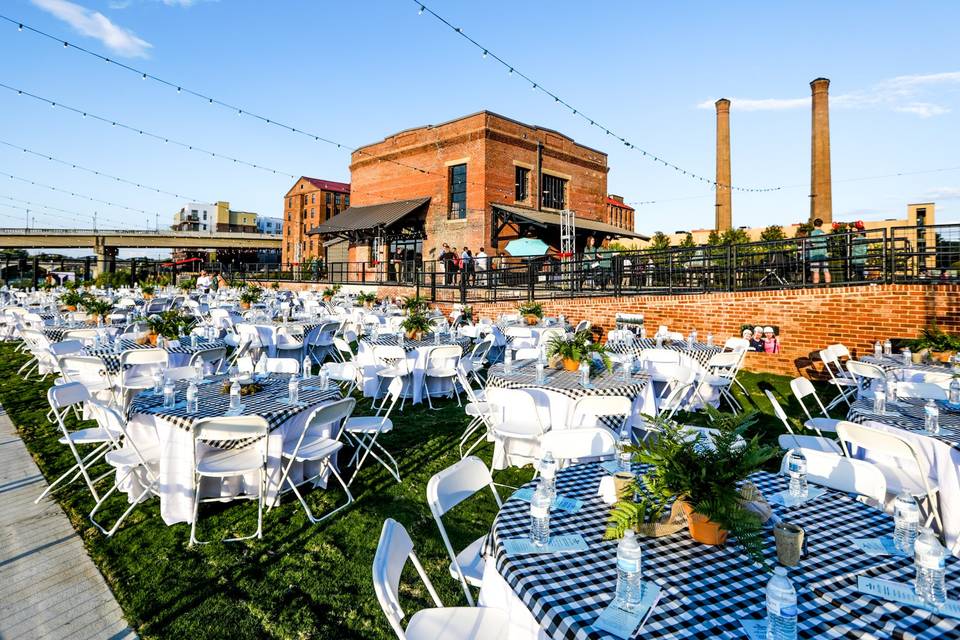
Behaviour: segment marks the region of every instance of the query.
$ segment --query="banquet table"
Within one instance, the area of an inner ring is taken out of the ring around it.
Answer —
[[[944,526],[944,533],[948,548],[952,549],[955,555],[960,555],[960,413],[948,410],[941,404],[939,418],[940,434],[933,435],[924,429],[923,399],[899,399],[896,405],[888,406],[888,411],[893,411],[895,415],[881,415],[873,413],[872,400],[861,399],[854,402],[848,413],[848,420],[885,431],[892,432],[911,442],[918,451],[925,471],[939,486],[939,507]],[[859,451],[858,457],[870,457]]]
[[[172,346],[166,340],[164,348],[170,356],[169,367],[179,367],[188,365],[191,358],[197,352],[209,349],[226,347],[226,343],[221,340],[211,340],[201,337],[195,337],[196,344],[192,345],[180,340],[178,345]],[[99,357],[104,363],[109,373],[114,374],[120,371],[120,360],[122,351],[137,349],[154,349],[156,345],[146,344],[139,344],[134,341],[121,338],[121,353],[116,353],[114,346],[102,346],[98,348],[89,347],[84,350],[86,355]]]
[[[461,346],[464,358],[469,355],[468,351],[471,341],[468,337],[444,334],[437,345],[432,335],[424,336],[424,340],[411,340],[404,338],[403,345],[406,355],[407,370],[411,372],[405,379],[403,392],[415,405],[423,401],[423,379],[429,352],[436,346]],[[359,342],[356,362],[360,365],[363,378],[363,392],[365,397],[377,397],[385,390],[381,389],[377,372],[382,366],[375,361],[373,352],[375,346],[398,346],[398,337],[394,334],[382,334],[375,337],[363,337]],[[434,380],[427,383],[432,396],[452,393],[451,382],[444,380]]]
[[[635,374],[628,380],[623,380],[618,373],[603,371],[592,376],[590,389],[581,385],[579,372],[570,372],[560,369],[546,369],[544,383],[537,383],[534,360],[513,362],[511,373],[506,374],[502,363],[492,365],[488,370],[487,385],[488,396],[495,405],[496,389],[516,389],[528,392],[536,403],[541,423],[547,430],[567,428],[567,418],[570,410],[577,399],[586,396],[622,396],[630,398],[633,402],[632,423],[638,424],[640,415],[657,415],[656,398],[649,377],[643,374]],[[493,469],[501,469],[511,465],[511,459],[513,455],[525,462],[539,455],[539,445],[534,442],[525,443],[515,442],[511,443],[509,455],[505,450],[502,442],[496,440],[493,458]]]
[[[877,359],[873,354],[859,358],[864,362],[881,367],[885,372],[892,371],[902,371],[904,380],[921,382],[926,381],[938,383],[948,381],[953,374],[951,366],[941,363],[912,363],[906,366],[900,356],[885,356]]]
[[[223,385],[229,383],[228,376],[214,376],[198,387],[198,414],[187,414],[184,400],[187,381],[176,383],[177,403],[173,409],[163,409],[163,397],[153,395],[151,391],[142,392],[135,397],[129,411],[128,433],[137,445],[145,448],[158,443],[160,448],[159,481],[160,512],[166,524],[192,521],[192,505],[196,489],[193,472],[193,424],[200,418],[227,415],[229,407],[229,393],[224,392]],[[288,438],[297,437],[313,409],[325,403],[340,399],[342,393],[335,383],[329,383],[326,389],[320,388],[318,377],[299,381],[299,403],[293,406],[287,402],[289,374],[272,374],[259,380],[263,390],[242,398],[242,415],[258,415],[266,419],[270,428],[268,447],[268,480],[267,497],[270,501],[277,495],[281,466],[282,443]],[[230,496],[257,486],[257,474],[223,479],[203,478],[200,495],[205,498]],[[296,464],[291,469],[291,479],[295,482],[312,474],[313,468]],[[142,486],[137,482],[125,488],[129,496],[138,496]],[[330,435],[331,425],[325,425],[326,435]],[[125,469],[118,469],[118,478]]]
[[[685,340],[665,342],[658,348],[654,338],[636,338],[631,342],[607,342],[606,347],[615,354],[639,356],[642,350],[660,348],[679,352],[704,368],[711,358],[724,350],[722,346],[710,345],[699,342],[689,342]]]
[[[506,500],[485,543],[486,559],[480,596],[481,605],[506,609],[512,624],[530,631],[529,637],[584,640],[615,637],[592,628],[591,624],[612,599],[615,591],[617,541],[602,540],[610,508],[597,495],[599,480],[607,473],[597,464],[582,464],[559,471],[556,479],[558,495],[581,499],[584,505],[576,512],[554,510],[551,514],[551,535],[582,534],[588,550],[574,553],[511,555],[504,549],[504,539],[530,535],[529,503],[513,497]],[[792,508],[773,506],[776,515],[805,529],[808,552],[797,567],[788,568],[788,575],[798,592],[798,638],[904,638],[928,640],[960,636],[960,621],[859,593],[856,576],[866,575],[908,585],[914,576],[913,559],[890,556],[870,556],[858,551],[850,539],[890,535],[893,530],[893,518],[840,492],[829,490],[818,497]],[[707,546],[693,541],[686,530],[658,538],[637,538],[643,549],[642,580],[655,582],[661,590],[660,598],[635,638],[747,638],[740,621],[765,619],[765,587],[770,575],[752,561],[734,540],[723,546]],[[760,471],[749,477],[767,497],[787,487],[786,479]],[[947,558],[947,588],[952,598],[960,587],[960,560]],[[766,558],[772,567],[777,565],[772,529],[763,531]]]
[[[117,333],[118,327],[112,327],[108,325],[100,326],[83,321],[69,321],[58,325],[45,326],[42,330],[43,334],[52,342],[59,342],[63,340],[66,332],[74,330],[87,329],[100,329],[104,336],[112,335]]]
[[[572,327],[567,323],[561,324],[558,322],[547,323],[542,321],[534,325],[529,325],[524,322],[498,323],[496,326],[505,334],[507,330],[512,328],[529,329],[531,338],[516,338],[505,335],[506,344],[513,347],[515,341],[518,346],[531,347],[540,345],[542,334],[547,331],[559,329],[565,332],[572,331]]]

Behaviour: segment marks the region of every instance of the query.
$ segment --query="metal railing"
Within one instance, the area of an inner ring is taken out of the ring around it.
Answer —
[[[728,245],[709,245],[601,253],[567,261],[549,257],[526,259],[492,255],[480,269],[476,261],[464,270],[453,261],[421,260],[290,264],[262,263],[195,263],[171,266],[158,262],[114,260],[108,266],[108,271],[132,271],[137,280],[150,276],[190,277],[202,269],[222,274],[229,282],[280,281],[325,284],[393,286],[412,288],[416,294],[434,301],[484,302],[573,298],[606,295],[676,294],[787,289],[831,285],[865,285],[881,283],[960,283],[960,224],[872,230]],[[90,279],[91,258],[59,261],[51,271],[74,270],[79,278]],[[5,281],[32,276],[29,260],[19,260],[19,271],[10,267],[18,261],[0,258]]]

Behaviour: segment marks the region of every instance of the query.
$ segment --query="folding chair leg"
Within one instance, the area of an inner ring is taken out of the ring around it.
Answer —
[[[326,460],[322,468],[328,469],[345,491],[347,499],[346,503],[332,510],[319,518],[315,517],[295,484],[288,477],[287,481],[291,488],[303,507],[308,520],[313,524],[319,523],[351,505],[354,501],[354,497],[350,491],[348,486],[333,466]]]
[[[89,515],[89,519],[93,525],[108,537],[111,537],[118,529],[127,516],[140,504],[144,497],[158,485],[158,480],[154,479],[150,483],[137,497],[128,507],[109,530],[104,529],[95,519],[94,515],[112,493],[118,490],[122,482],[128,477],[134,473],[134,469],[130,469],[122,478],[118,480],[113,487],[98,500]]]

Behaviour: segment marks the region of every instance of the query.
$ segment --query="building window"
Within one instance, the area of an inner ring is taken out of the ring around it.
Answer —
[[[311,204],[314,204],[316,199],[315,196],[317,194],[311,194]]]
[[[314,217],[315,213],[315,209],[312,207],[311,206],[310,212],[310,216],[313,217]]]
[[[326,207],[326,218],[324,219],[329,220],[331,217],[331,206],[328,204]]]
[[[546,174],[542,175],[542,206],[548,208],[561,210],[565,208],[565,195],[567,184],[567,180]]]
[[[466,218],[467,164],[460,164],[450,167],[449,172],[449,208],[448,219],[461,219]]]
[[[202,215],[202,218],[205,222],[207,218],[207,213],[205,210]]]
[[[341,203],[341,194],[338,193],[334,195],[334,201],[336,208],[339,208]]]
[[[926,208],[917,208],[916,213],[916,226],[925,226],[926,220]]]
[[[346,207],[349,207],[350,205],[350,198],[349,194],[345,194],[344,197],[344,203]]]
[[[328,205],[330,204],[332,199],[332,195],[330,192],[326,192],[326,202]]]
[[[529,169],[517,166],[515,172],[515,201],[520,202],[526,201],[528,196],[529,173]]]

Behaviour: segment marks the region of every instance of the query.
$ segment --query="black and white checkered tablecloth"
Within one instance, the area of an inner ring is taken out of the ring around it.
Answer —
[[[890,356],[885,356],[879,359],[871,355],[861,357],[860,360],[867,363],[876,365],[882,368],[885,372],[899,370],[905,368],[926,373],[930,373],[946,375],[952,375],[952,370],[950,366],[942,363],[912,363],[904,366],[902,358],[898,355]]]
[[[226,343],[221,340],[210,340],[206,338],[196,337],[196,346],[191,346],[182,341],[180,345],[175,347],[165,346],[167,353],[191,354],[208,349],[226,347]],[[121,354],[116,353],[113,346],[105,346],[105,347],[85,349],[86,355],[100,357],[110,374],[118,373],[120,369],[120,360]],[[121,351],[137,349],[151,349],[156,347],[150,344],[138,344],[131,340],[121,339]]]
[[[244,406],[243,415],[258,415],[266,419],[272,431],[298,413],[312,408],[318,403],[338,400],[342,397],[340,387],[329,381],[326,389],[321,389],[319,376],[299,381],[299,405],[293,406],[284,402],[288,396],[289,374],[271,374],[258,382],[263,388],[260,392],[240,398]],[[196,420],[207,417],[224,416],[229,409],[230,395],[222,389],[229,381],[228,376],[215,376],[212,383],[198,386],[198,414],[189,415],[184,407],[168,410],[162,408],[163,396],[154,396],[151,391],[140,392],[133,400],[128,414],[148,413],[168,421],[178,427],[189,431]],[[176,383],[177,402],[183,403],[188,382],[183,380]]]
[[[396,334],[382,334],[376,338],[368,337],[362,338],[362,341],[371,347],[378,346],[396,346],[398,342]],[[432,334],[426,334],[423,340],[412,340],[404,338],[403,343],[404,349],[409,352],[417,349],[421,347],[429,347],[438,346],[435,342]],[[471,342],[470,337],[457,336],[451,339],[450,335],[441,335],[440,346],[457,345],[464,349],[465,353]]]
[[[864,555],[851,546],[850,538],[892,535],[893,518],[840,492],[829,491],[814,500],[796,507],[773,507],[782,519],[804,526],[809,552],[798,567],[788,568],[788,575],[798,592],[799,638],[913,638],[925,640],[960,637],[960,622],[856,593],[856,576],[863,573],[904,583],[913,577],[912,559]],[[498,516],[486,544],[487,557],[494,557],[497,569],[551,638],[594,639],[613,637],[592,629],[591,624],[613,598],[616,581],[616,541],[601,540],[610,508],[597,497],[598,483],[605,473],[596,463],[571,467],[558,473],[557,490],[560,495],[582,499],[583,507],[577,514],[554,510],[551,514],[551,535],[581,533],[589,549],[578,554],[506,555],[501,540],[530,535],[529,503],[508,498]],[[643,549],[643,579],[658,583],[662,596],[637,638],[746,638],[740,620],[765,618],[765,588],[770,576],[732,540],[720,548],[694,542],[685,529],[668,537],[639,539]],[[786,479],[761,471],[750,478],[767,497],[787,487]],[[954,595],[960,587],[960,560],[947,558],[948,590]],[[772,568],[777,562],[772,530],[765,530],[766,556]]]
[[[545,371],[545,383],[536,383],[536,366],[534,360],[515,361],[510,374],[505,374],[502,363],[494,364],[488,369],[487,387],[511,389],[529,389],[538,388],[556,391],[574,399],[586,396],[623,396],[634,398],[640,395],[649,379],[645,374],[635,374],[628,380],[621,380],[619,372],[604,371],[591,377],[591,388],[584,388],[581,384],[580,373],[548,368]]]
[[[66,322],[58,326],[52,326],[44,327],[42,331],[47,338],[52,342],[61,342],[64,338],[64,334],[68,331],[82,329],[94,329],[98,327],[83,321],[75,321],[73,322]]]
[[[689,357],[704,367],[714,355],[723,351],[723,346],[709,346],[705,343],[697,342],[693,343],[683,340],[663,344],[660,348],[677,351]],[[631,354],[637,357],[645,349],[652,349],[657,348],[655,339],[647,338],[635,338],[631,344],[618,343],[607,343],[606,347],[613,353],[622,354]]]
[[[920,399],[899,399],[897,405],[888,407],[888,411],[895,411],[898,415],[882,415],[874,413],[872,399],[861,399],[854,402],[848,412],[847,419],[852,422],[861,423],[869,421],[874,421],[930,437],[941,441],[960,451],[960,412],[949,410],[938,402],[940,433],[936,435],[928,434],[925,429],[924,408],[925,401]]]

